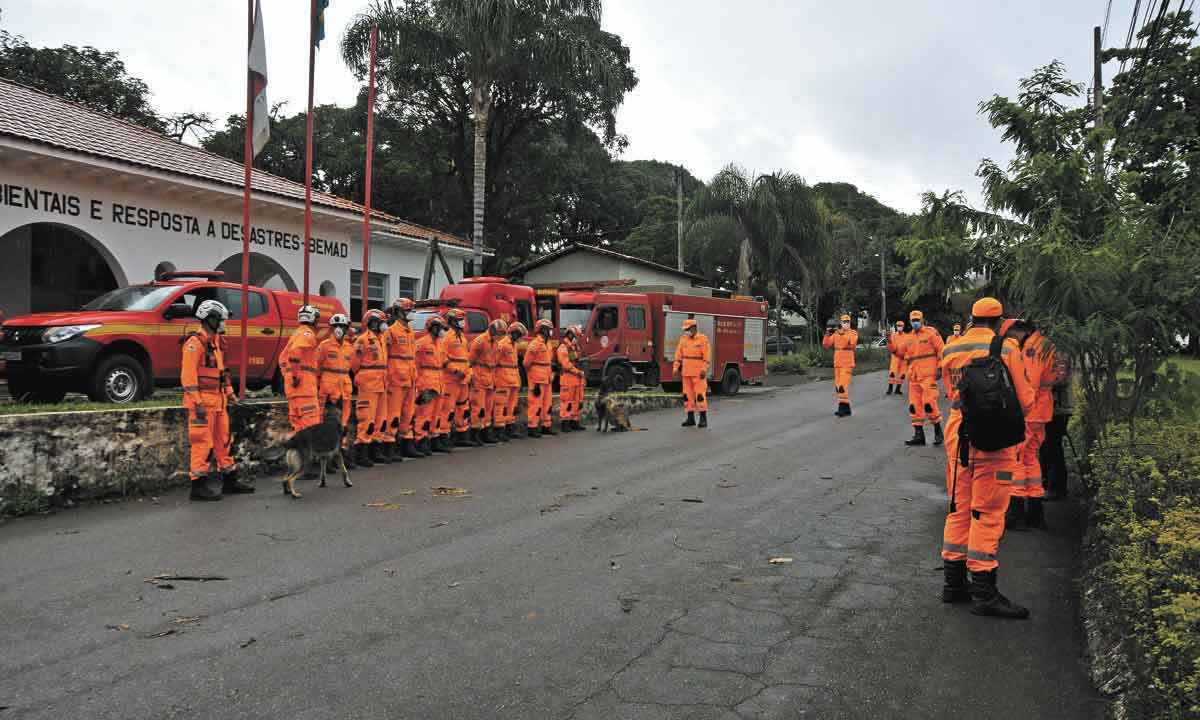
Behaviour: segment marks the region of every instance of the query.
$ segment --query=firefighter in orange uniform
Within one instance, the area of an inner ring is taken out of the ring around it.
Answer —
[[[914,432],[914,437],[904,443],[909,446],[922,446],[926,444],[924,425],[926,421],[932,422],[935,433],[934,445],[941,445],[944,440],[938,394],[938,378],[940,359],[944,344],[938,330],[924,325],[922,312],[914,309],[910,314],[910,323],[913,329],[910,339],[903,347],[904,357],[908,364],[909,398],[909,413]]]
[[[547,319],[540,319],[535,324],[533,337],[525,349],[524,362],[529,389],[527,400],[527,419],[528,437],[538,438],[542,435],[557,435],[552,426],[552,354],[549,343],[553,329],[551,321]]]
[[[907,364],[903,357],[903,347],[910,338],[905,332],[904,322],[900,320],[896,322],[894,332],[888,333],[887,348],[891,356],[889,370],[887,395],[902,395],[903,384],[905,379]]]
[[[709,339],[699,331],[698,325],[695,319],[689,318],[683,321],[682,326],[683,333],[678,341],[674,355],[673,370],[675,375],[681,377],[685,402],[686,418],[681,427],[697,426],[695,412],[701,413],[698,427],[707,428],[708,392],[707,374],[709,369],[711,354]]]
[[[384,335],[388,356],[387,390],[388,418],[386,433],[392,460],[399,461],[405,458],[424,457],[415,450],[413,420],[416,408],[416,381],[415,336],[409,325],[408,314],[414,307],[413,300],[399,297],[388,309],[389,325]]]
[[[840,325],[836,330],[828,329],[822,343],[824,349],[834,349],[834,387],[838,405],[835,415],[839,417],[851,416],[851,410],[848,393],[855,365],[855,353],[858,341],[858,332],[852,329],[849,314],[841,314]]]
[[[584,371],[579,367],[579,338],[582,333],[580,326],[572,325],[565,329],[562,340],[556,349],[556,357],[559,368],[560,400],[560,426],[563,432],[582,430],[579,421],[586,379]]]
[[[948,424],[947,460],[949,469],[947,491],[952,502],[944,526],[942,553],[944,564],[943,602],[973,602],[972,612],[976,614],[1018,619],[1028,617],[1028,610],[1008,600],[997,589],[998,548],[1005,528],[1004,517],[1018,467],[1020,443],[994,451],[978,450],[962,434],[962,404],[967,401],[960,396],[958,384],[968,363],[989,354],[992,340],[997,336],[1003,310],[1001,303],[993,298],[982,298],[972,308],[973,324],[961,337],[952,339],[942,352],[942,369],[953,399],[951,419]],[[1014,340],[1005,339],[1000,348],[1002,362],[1008,370],[1019,405],[1026,414],[1033,408],[1035,391],[1027,380],[1019,346]]]
[[[214,300],[205,300],[197,307],[196,316],[200,322],[200,329],[185,339],[182,350],[181,375],[184,407],[187,411],[190,457],[191,501],[219,501],[223,494],[254,493],[255,487],[239,480],[234,460],[231,455],[231,439],[229,427],[228,402],[237,402],[224,361],[226,345],[222,333],[229,315],[224,305]],[[212,461],[216,464],[220,484],[209,475]]]
[[[504,335],[508,325],[502,320],[496,320],[489,324],[487,331],[472,340],[469,349],[469,360],[471,369],[470,392],[470,420],[469,441],[472,446],[499,442],[492,429],[493,407],[495,396],[495,378],[498,359],[496,344],[497,340]]]
[[[449,328],[439,341],[444,360],[443,373],[443,392],[439,409],[439,421],[444,422],[439,433],[445,437],[444,445],[464,447],[471,445],[466,437],[469,426],[469,393],[470,371],[468,352],[468,340],[463,328],[466,313],[453,307],[444,316]]]
[[[330,402],[341,407],[341,422],[344,433],[349,424],[352,401],[353,388],[349,373],[354,359],[354,345],[347,339],[350,322],[347,316],[339,313],[332,316],[329,322],[332,334],[318,345],[319,370],[318,391],[318,407],[323,409]],[[353,467],[353,453],[343,449],[343,455],[347,462],[348,467]]]
[[[298,325],[279,357],[279,365],[288,402],[289,419],[293,433],[321,423],[321,413],[318,403],[318,348],[319,342],[316,331],[316,325],[319,319],[319,309],[310,305],[305,305],[298,310]]]
[[[502,442],[521,437],[514,426],[521,382],[518,360],[517,344],[528,332],[521,322],[513,322],[507,326],[506,333],[496,341],[497,363],[495,378],[495,395],[493,403],[493,425],[499,428],[498,437]],[[493,321],[493,325],[497,326],[501,321]]]
[[[415,350],[417,375],[416,379],[418,396],[414,419],[414,438],[417,450],[425,457],[435,452],[451,452],[448,444],[442,445],[442,438],[438,433],[444,361],[440,340],[448,326],[440,316],[434,315],[426,323],[426,334],[417,339]]]
[[[382,430],[387,421],[386,389],[387,375],[387,352],[384,344],[385,316],[380,310],[370,309],[364,316],[365,329],[360,333],[356,341],[352,370],[358,395],[356,403],[357,432],[356,439],[356,463],[368,467],[378,463],[387,463],[388,459],[383,452],[383,439]]]
[[[1035,392],[1035,402],[1031,411],[1026,414],[1026,430],[1025,443],[1020,453],[1022,467],[1016,478],[1009,508],[1007,529],[1022,530],[1028,527],[1045,529],[1044,503],[1045,491],[1039,453],[1046,436],[1046,426],[1053,418],[1053,387],[1061,380],[1060,369],[1053,346],[1044,335],[1026,320],[1015,320],[1007,330],[1006,337],[1011,337],[1020,345],[1027,379]]]

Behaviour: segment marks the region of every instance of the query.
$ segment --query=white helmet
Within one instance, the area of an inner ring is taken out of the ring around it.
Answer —
[[[311,305],[303,305],[298,311],[298,322],[315,325],[319,319],[320,313],[318,309]]]
[[[340,326],[349,327],[350,321],[347,315],[339,313],[332,316],[329,321],[330,326]]]
[[[204,324],[219,333],[224,331],[225,322],[229,317],[229,312],[225,305],[218,301],[209,299],[200,303],[196,310],[196,317]]]

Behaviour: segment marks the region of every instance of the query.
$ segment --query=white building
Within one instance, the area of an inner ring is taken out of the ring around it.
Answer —
[[[0,280],[0,310],[9,315],[74,308],[113,288],[152,280],[160,270],[224,270],[228,281],[241,282],[243,165],[68,101],[0,79]],[[303,286],[304,185],[255,170],[253,176],[252,229],[250,282],[272,288],[298,290]],[[369,302],[373,306],[418,293],[431,239],[436,238],[456,280],[471,254],[468,240],[376,212],[371,219]],[[357,203],[314,191],[310,288],[313,293],[337,297],[358,316],[362,262],[362,207]],[[434,296],[446,282],[438,262],[429,295]]]
[[[680,294],[712,295],[712,289],[695,287],[705,279],[701,276],[639,258],[588,245],[570,244],[556,251],[527,262],[514,271],[514,275],[523,277],[525,282],[532,285],[603,280],[633,280],[637,286],[671,286]]]

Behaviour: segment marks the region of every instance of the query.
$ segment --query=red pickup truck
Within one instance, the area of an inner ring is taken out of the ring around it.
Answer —
[[[227,362],[236,381],[240,377],[241,327],[241,285],[222,281],[224,274],[218,271],[172,272],[153,282],[113,290],[76,311],[31,314],[6,319],[0,329],[0,374],[7,380],[10,394],[15,398],[44,402],[60,402],[67,392],[83,392],[95,401],[125,403],[148,397],[155,387],[179,386],[182,339],[199,327],[194,312],[200,302],[214,298],[231,310],[226,333],[229,349]],[[248,302],[248,388],[256,389],[279,383],[277,360],[282,345],[297,325],[296,314],[303,300],[301,294],[251,287]],[[310,296],[310,303],[321,309],[322,326],[332,314],[346,311],[336,298]]]

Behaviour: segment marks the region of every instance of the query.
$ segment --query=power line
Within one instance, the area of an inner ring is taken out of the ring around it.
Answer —
[[[1101,36],[1101,43],[1103,47],[1105,41],[1109,24],[1110,16],[1112,5],[1112,0],[1107,0],[1105,13],[1102,33]]]
[[[1125,43],[1124,50],[1128,51],[1132,42],[1134,33],[1134,29],[1140,7],[1141,0],[1135,0],[1135,4],[1133,9]],[[1123,57],[1120,63],[1118,73],[1124,73],[1127,60]]]

